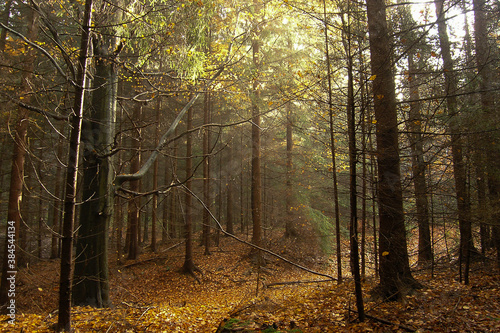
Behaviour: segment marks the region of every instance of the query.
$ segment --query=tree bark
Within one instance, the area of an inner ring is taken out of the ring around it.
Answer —
[[[71,329],[71,301],[73,269],[73,238],[75,214],[75,204],[77,192],[78,168],[81,132],[84,103],[86,81],[92,17],[92,8],[93,4],[92,0],[86,0],[82,29],[82,34],[76,82],[74,105],[72,110],[71,127],[68,156],[68,165],[66,174],[63,225],[61,251],[61,263],[59,293],[59,307],[57,329],[69,332]]]
[[[294,172],[293,169],[293,124],[291,108],[291,101],[286,106],[287,117],[286,120],[286,192],[285,197],[286,203],[286,216],[285,237],[291,237],[293,238],[298,236],[298,232],[297,227],[295,224],[295,214],[293,213],[295,206],[295,202],[294,198],[292,177]]]
[[[410,100],[410,112],[408,122],[410,145],[412,156],[412,167],[417,213],[417,221],[419,233],[418,252],[418,263],[425,267],[432,263],[433,257],[432,246],[430,232],[429,211],[427,194],[426,175],[427,166],[424,157],[421,120],[420,107],[419,81],[417,75],[418,70],[414,63],[414,53],[410,50],[408,55],[408,59]]]
[[[184,214],[185,222],[185,227],[184,231],[185,237],[185,258],[183,266],[184,272],[194,275],[196,268],[193,256],[193,237],[192,214],[192,194],[190,193],[192,186],[192,180],[191,180],[193,172],[192,163],[192,134],[189,132],[192,128],[192,111],[191,107],[188,111],[187,120],[187,129],[186,158],[186,168],[185,166],[186,181],[185,185],[187,190],[185,194],[185,210]]]
[[[129,224],[128,229],[129,240],[128,255],[128,259],[134,260],[137,259],[139,249],[140,233],[139,229],[140,217],[140,197],[133,194],[129,199],[128,206],[128,220]],[[134,174],[140,170],[140,166],[141,160],[140,151],[141,129],[137,126],[134,131],[135,133],[132,139],[132,146],[135,151],[132,152],[133,156],[130,165],[130,174]],[[129,190],[137,194],[140,190],[140,179],[131,179],[129,185]],[[137,120],[141,119],[142,109],[142,105],[136,105],[133,114],[133,119]]]
[[[390,57],[391,53],[389,33],[387,27],[385,2],[381,0],[367,0],[367,11],[372,73],[375,116],[377,122],[376,131],[378,172],[379,224],[379,268],[380,282],[378,289],[382,297],[389,299],[399,299],[407,292],[418,285],[412,276],[409,265],[403,208],[398,140],[398,125],[393,70]]]
[[[5,242],[2,266],[2,276],[0,284],[0,304],[3,312],[10,301],[15,299],[8,296],[10,282],[6,279],[13,275],[17,270],[18,264],[22,262],[20,247],[21,227],[22,219],[20,210],[22,198],[24,178],[24,166],[27,147],[27,133],[29,122],[29,110],[19,107],[15,128],[13,135],[14,141],[10,175],[10,181],[7,218],[6,230],[5,235],[8,236]],[[26,91],[29,87],[29,81],[33,71],[35,56],[33,51],[29,51],[26,45],[26,57],[23,63],[23,70],[21,76],[21,91]],[[28,20],[28,28],[27,35],[30,40],[35,40],[38,33],[38,15],[34,10],[30,10]],[[9,247],[13,251],[9,257]],[[3,29],[2,33],[7,30]]]
[[[450,136],[454,177],[460,234],[459,269],[460,280],[468,284],[469,266],[470,251],[472,247],[471,212],[469,195],[467,189],[467,174],[463,155],[464,141],[461,134],[459,125],[456,94],[457,92],[457,81],[454,72],[454,64],[452,59],[445,18],[444,13],[444,0],[434,0],[436,12],[439,38],[441,50],[441,56],[443,60],[443,70],[445,81],[445,91],[449,121],[448,129]],[[462,264],[465,260],[465,268],[464,275],[462,278]]]
[[[492,46],[488,36],[487,22],[486,15],[487,9],[485,0],[473,0],[475,22],[474,23],[476,56],[476,62],[480,80],[481,102],[482,111],[486,120],[493,124],[498,124],[499,118],[498,113],[495,109],[495,104],[493,91],[492,93],[494,80],[492,76],[494,72],[491,63]],[[498,136],[488,136],[483,142],[485,151],[488,151],[487,156],[487,168],[488,186],[490,197],[490,201],[493,205],[492,227],[494,240],[497,251],[497,264],[500,269],[500,213],[498,213],[500,206],[500,194],[499,190],[500,186],[500,179],[498,172],[500,161],[500,152],[498,146],[499,141]],[[483,248],[487,246],[483,242]],[[485,229],[484,224],[481,228]],[[482,234],[487,233],[483,230]]]
[[[211,204],[211,198],[210,165],[210,133],[210,128],[206,127],[205,126],[203,134],[203,195],[204,201],[210,210]],[[204,255],[210,255],[210,223],[211,219],[207,210],[203,210],[203,232],[202,239],[204,247]],[[210,91],[205,92],[204,109],[204,124],[206,125],[210,123],[210,106]]]
[[[338,194],[338,186],[336,162],[336,152],[335,137],[333,123],[334,112],[333,108],[332,89],[332,83],[330,62],[330,58],[328,36],[328,30],[326,10],[326,1],[323,0],[324,27],[325,51],[327,71],[328,89],[328,108],[329,122],[330,144],[330,150],[332,158],[332,175],[334,198],[335,229],[336,235],[336,248],[337,270],[337,282],[338,284],[342,283],[342,264],[341,241],[340,218],[340,210]]]
[[[349,184],[350,216],[349,232],[350,240],[350,260],[351,270],[354,280],[355,287],[356,305],[360,322],[365,320],[365,313],[362,292],[359,259],[357,199],[357,158],[356,135],[355,127],[356,127],[354,86],[353,71],[353,56],[351,52],[351,38],[350,3],[348,3],[347,16],[347,23],[343,14],[341,18],[343,28],[342,31],[342,40],[347,62],[347,115],[348,137],[349,165]]]
[[[114,46],[99,40],[94,39],[94,55],[96,59],[91,106],[88,118],[84,123],[82,129],[83,157],[83,200],[80,212],[80,223],[76,245],[76,255],[78,259],[75,263],[75,271],[73,295],[73,302],[77,305],[88,305],[101,308],[111,306],[109,295],[108,242],[109,242],[108,231],[113,211],[112,164],[111,157],[108,157],[114,138],[114,126],[116,115],[117,76],[115,67],[111,59],[112,55],[108,52]]]
[[[253,227],[252,238],[252,243],[257,246],[261,247],[262,237],[262,191],[261,160],[261,140],[260,125],[261,119],[259,106],[260,96],[260,87],[259,78],[260,60],[259,56],[260,48],[260,43],[259,38],[260,34],[258,22],[253,22],[253,28],[255,29],[252,41],[252,55],[254,75],[252,85],[252,135],[251,180],[251,207]],[[251,253],[256,260],[258,264],[263,264],[263,259],[262,254],[253,247]],[[257,6],[257,1],[253,0],[257,11],[260,6]]]
[[[11,9],[13,1],[11,0],[7,0],[7,1],[4,6],[4,10],[2,13],[1,20],[4,25],[8,26],[11,12]],[[2,31],[0,35],[0,52],[4,52],[5,48],[7,35],[7,31],[6,29],[2,29]]]

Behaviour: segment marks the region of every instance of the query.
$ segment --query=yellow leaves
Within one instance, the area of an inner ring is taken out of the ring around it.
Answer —
[[[377,97],[377,99],[381,100],[385,97],[384,96],[383,94],[379,94],[375,97]]]
[[[388,256],[389,254],[389,252],[388,251],[384,251],[383,253],[382,251],[382,256]]]
[[[374,81],[376,79],[377,75],[375,74],[371,76],[370,75],[369,81]]]

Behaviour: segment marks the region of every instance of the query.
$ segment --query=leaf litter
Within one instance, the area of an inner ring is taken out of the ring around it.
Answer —
[[[298,283],[318,280],[316,276],[269,257],[265,267],[256,268],[248,257],[249,247],[228,238],[222,238],[220,247],[208,256],[202,255],[202,248],[196,248],[195,262],[201,270],[200,283],[188,275],[180,273],[183,262],[183,247],[179,246],[166,252],[144,253],[139,260],[118,266],[112,262],[110,266],[110,288],[113,308],[97,309],[89,307],[73,307],[72,312],[72,324],[75,332],[321,332],[402,332],[412,330],[416,332],[500,332],[500,276],[491,262],[474,263],[468,287],[458,282],[456,268],[452,265],[435,267],[433,277],[428,269],[415,272],[414,276],[424,285],[422,289],[398,302],[382,302],[370,299],[369,290],[376,286],[376,279],[369,277],[363,282],[368,318],[365,322],[357,321],[353,291],[355,287],[348,277],[340,286],[335,281]],[[58,268],[60,262],[48,259],[19,271],[16,299],[17,312],[15,325],[9,325],[6,316],[0,317],[0,332],[52,332],[57,322]],[[313,260],[310,253],[301,253],[302,249],[288,245],[288,256],[307,256],[307,264],[319,271],[333,274],[337,269],[325,258]],[[269,246],[283,250],[283,243],[278,238]]]

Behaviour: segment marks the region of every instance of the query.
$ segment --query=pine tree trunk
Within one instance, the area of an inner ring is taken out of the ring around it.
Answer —
[[[418,285],[411,275],[409,264],[403,208],[398,140],[398,125],[393,71],[390,59],[391,52],[389,34],[387,26],[385,0],[367,0],[367,10],[372,73],[375,116],[377,123],[376,129],[378,173],[379,223],[379,266],[380,284],[378,288],[383,298],[398,299],[407,292]]]
[[[343,278],[342,273],[342,264],[341,241],[340,218],[340,210],[338,194],[338,186],[336,162],[336,150],[334,130],[333,123],[334,125],[333,119],[334,115],[332,93],[333,95],[332,87],[332,83],[330,63],[330,58],[328,36],[328,29],[326,11],[326,1],[323,0],[324,27],[325,51],[327,71],[328,89],[328,99],[330,143],[330,151],[332,158],[332,174],[334,198],[335,221],[336,243],[337,274],[337,282],[338,284],[342,283]]]
[[[495,109],[495,104],[494,95],[492,91],[494,79],[492,78],[493,70],[491,64],[492,47],[488,35],[486,16],[487,9],[485,0],[473,0],[475,21],[474,24],[475,36],[476,58],[477,67],[480,79],[481,105],[484,116],[491,124],[498,124],[499,120],[498,112]],[[490,202],[493,203],[493,212],[492,221],[493,237],[497,251],[497,264],[500,269],[500,215],[499,210],[500,206],[499,202],[500,196],[500,179],[498,172],[500,161],[500,152],[498,146],[499,141],[498,136],[488,136],[484,143],[484,150],[488,151],[487,156],[487,164],[488,186],[490,197]],[[482,234],[487,233],[483,229]],[[482,248],[486,247],[484,243]],[[481,226],[485,229],[484,225]]]
[[[228,170],[226,190],[226,231],[231,234],[234,234],[234,213],[233,215],[234,208],[233,197],[234,193],[233,188],[233,178],[232,169]],[[227,161],[228,165],[232,165],[233,158],[232,153],[232,149],[230,145],[228,146]]]
[[[6,279],[16,274],[8,272],[15,272],[22,261],[22,252],[19,247],[21,234],[21,214],[20,209],[22,198],[24,178],[24,166],[27,147],[27,133],[29,122],[29,111],[20,107],[19,106],[18,113],[13,135],[14,141],[12,158],[10,176],[10,181],[6,230],[5,234],[7,237],[5,242],[2,266],[2,275],[0,285],[0,303],[3,312],[7,309],[5,307],[10,300],[8,293],[10,282]],[[29,86],[29,81],[33,71],[33,67],[35,59],[33,52],[26,49],[26,57],[23,63],[23,68],[21,80],[21,91],[27,90]],[[38,33],[38,15],[34,10],[30,10],[28,20],[28,28],[27,37],[31,40],[35,40]],[[14,254],[9,257],[9,245],[11,245],[12,250]]]
[[[91,23],[92,23],[92,0],[86,0],[85,5],[84,17],[82,27],[82,35],[80,48],[78,74],[74,100],[73,115],[71,118],[71,128],[68,155],[68,163],[66,175],[64,207],[64,215],[62,233],[61,256],[60,281],[59,288],[59,307],[57,329],[59,331],[63,330],[69,332],[71,329],[71,301],[73,269],[73,238],[75,215],[75,204],[77,192],[78,168],[81,132],[85,93],[84,88],[86,86],[87,68],[87,60],[89,51]]]
[[[252,48],[253,66],[255,71],[253,79],[252,88],[253,93],[252,100],[252,147],[251,170],[251,207],[253,228],[252,237],[252,243],[257,246],[261,246],[262,238],[262,186],[261,163],[261,139],[260,126],[261,118],[258,103],[260,99],[260,87],[259,78],[260,58],[259,54],[260,50],[259,31],[254,31],[254,36],[252,42]],[[263,258],[261,253],[252,248],[252,254],[258,264],[263,263]],[[258,25],[254,22],[254,28],[258,30]],[[254,0],[254,5],[257,2]]]
[[[463,155],[464,141],[460,133],[456,96],[457,90],[457,82],[454,73],[454,66],[451,54],[450,46],[444,14],[444,0],[434,0],[436,12],[439,38],[441,50],[441,56],[443,60],[443,68],[445,80],[445,90],[448,114],[450,118],[448,127],[450,136],[454,177],[460,234],[459,269],[460,280],[462,280],[462,264],[465,260],[465,269],[463,279],[466,285],[468,284],[469,264],[468,258],[472,247],[471,212],[469,195],[467,189],[467,174]]]
[[[210,128],[206,127],[203,133],[203,154],[204,158],[203,163],[203,199],[206,206],[211,210],[210,179],[210,158],[209,154],[210,140]],[[208,211],[205,208],[203,211],[203,232],[202,239],[204,247],[204,255],[210,255],[210,223],[211,219]],[[204,105],[204,124],[206,125],[210,123],[210,93],[208,90],[205,94]]]
[[[430,228],[426,178],[426,171],[427,167],[424,158],[422,133],[420,108],[419,81],[416,73],[418,71],[413,61],[414,54],[410,51],[408,57],[410,101],[410,111],[408,123],[410,142],[410,146],[412,154],[412,167],[415,192],[417,215],[417,220],[419,233],[418,252],[418,263],[422,266],[428,266],[433,260],[432,246],[430,234]]]
[[[129,240],[128,247],[128,259],[134,260],[137,259],[139,253],[140,231],[139,225],[140,221],[140,198],[132,193],[132,197],[129,199],[128,208],[128,224],[129,222],[128,231]],[[133,157],[130,164],[130,174],[136,173],[140,168],[141,159],[140,154],[140,141],[141,131],[139,127],[135,127],[135,133],[132,139]],[[140,179],[130,180],[129,188],[131,192],[138,193],[140,190]],[[141,120],[142,106],[136,105],[133,114],[133,120]]]
[[[192,188],[192,180],[191,180],[193,172],[192,163],[192,134],[188,132],[192,129],[192,123],[193,113],[191,107],[188,111],[187,120],[187,132],[188,130],[186,148],[186,163],[185,172],[187,180],[185,184],[187,190],[185,194],[185,212],[184,210],[185,226],[184,234],[185,236],[185,258],[183,268],[184,272],[191,274],[193,274],[196,269],[193,256],[193,237],[192,214],[192,194],[189,192]]]

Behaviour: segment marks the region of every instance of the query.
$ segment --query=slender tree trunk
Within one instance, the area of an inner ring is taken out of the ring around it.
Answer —
[[[457,82],[454,73],[454,66],[451,53],[444,13],[444,0],[434,0],[436,12],[439,37],[445,82],[445,89],[448,114],[450,118],[448,128],[450,135],[454,176],[460,233],[459,270],[460,279],[462,282],[462,264],[465,260],[465,269],[463,279],[466,285],[469,281],[469,264],[468,259],[471,248],[472,236],[470,216],[470,201],[467,189],[467,176],[465,162],[463,156],[464,141],[460,133],[456,96],[457,90]]]
[[[362,225],[361,236],[361,250],[360,254],[361,260],[361,279],[364,280],[366,275],[366,240],[367,218],[367,167],[366,152],[367,148],[366,127],[366,110],[364,82],[365,82],[364,74],[362,74],[360,79],[361,85],[361,110],[362,108],[361,117],[361,126],[362,148],[361,156],[362,170],[362,191],[361,196],[362,204],[362,212],[361,221]]]
[[[129,199],[128,208],[129,235],[130,239],[128,251],[128,258],[133,260],[137,259],[139,248],[140,228],[139,230],[140,216],[140,197],[134,195]],[[130,173],[133,174],[139,170],[141,161],[140,150],[141,131],[139,127],[136,127],[134,136],[132,139],[132,146],[135,151],[133,152],[134,156],[131,161],[130,166]],[[131,191],[136,193],[140,191],[140,179],[130,181],[129,188]],[[133,119],[136,120],[141,119],[142,106],[138,105],[134,108]]]
[[[492,90],[494,81],[492,77],[493,72],[491,62],[492,47],[488,35],[486,15],[486,0],[473,0],[475,21],[474,22],[475,37],[476,57],[477,67],[480,79],[481,103],[483,113],[486,119],[493,124],[498,124],[499,117],[495,107],[494,95]],[[485,150],[488,151],[487,158],[488,162],[487,164],[488,186],[490,197],[490,201],[493,205],[494,212],[492,221],[493,235],[497,252],[497,264],[500,269],[500,213],[498,213],[500,206],[499,202],[500,194],[499,190],[500,186],[500,180],[498,173],[500,154],[498,146],[499,141],[498,136],[487,137],[488,144],[485,142]]]
[[[427,167],[424,158],[423,144],[421,123],[422,119],[420,112],[419,80],[416,74],[418,70],[415,66],[413,57],[414,53],[410,51],[408,55],[410,102],[410,111],[408,123],[410,142],[410,146],[412,154],[412,167],[415,192],[417,215],[417,220],[419,233],[418,252],[418,265],[427,266],[432,263],[433,259],[432,246],[430,234],[429,209],[428,204],[426,178],[426,171]]]
[[[227,220],[226,228],[228,233],[234,234],[234,213],[233,215],[234,207],[234,201],[233,194],[234,196],[233,185],[233,170],[229,168],[227,177],[226,202],[226,222]],[[233,157],[233,151],[231,145],[228,145],[227,160],[228,165],[232,165]]]
[[[262,238],[262,186],[261,163],[261,133],[260,124],[261,120],[260,111],[258,104],[260,99],[260,84],[259,80],[260,58],[260,43],[259,38],[260,34],[258,24],[254,21],[254,36],[252,42],[252,46],[253,66],[255,71],[253,79],[252,88],[253,95],[252,98],[252,149],[251,172],[251,207],[253,227],[252,239],[252,243],[257,246],[261,246]],[[262,253],[252,248],[252,253],[259,265],[263,262]],[[258,3],[254,0],[254,6]]]
[[[60,163],[58,163],[56,168],[55,177],[55,182],[54,195],[56,198],[53,203],[52,210],[52,231],[53,231],[51,243],[51,253],[50,258],[52,259],[59,258],[60,238],[56,235],[60,233],[61,212],[61,184],[60,180],[61,178],[62,168]],[[59,136],[58,146],[57,151],[57,159],[61,159],[63,154],[63,143],[62,136]]]
[[[76,82],[74,105],[72,112],[71,123],[71,127],[68,156],[68,164],[66,176],[65,190],[64,211],[63,228],[62,232],[60,285],[59,288],[59,308],[57,330],[71,331],[71,300],[72,286],[73,264],[73,238],[75,215],[75,203],[77,192],[78,165],[82,122],[86,81],[90,36],[92,17],[92,8],[93,4],[92,0],[86,0],[85,5],[84,17],[82,27],[82,34],[78,67],[78,76]]]
[[[294,219],[295,215],[293,212],[295,207],[295,203],[293,189],[292,177],[294,172],[293,169],[293,125],[291,107],[290,101],[286,106],[287,115],[286,132],[286,192],[285,196],[286,216],[285,237],[297,237],[298,235],[297,227],[296,227]]]
[[[179,238],[178,224],[179,223],[178,218],[178,192],[176,188],[173,188],[171,192],[168,224],[168,233],[171,238]],[[172,156],[171,169],[172,176],[176,176],[177,172],[177,166],[178,144],[176,140],[173,144],[172,152]],[[177,128],[176,128],[174,136],[177,136],[178,132]],[[167,174],[164,176],[167,178]]]
[[[211,208],[210,181],[210,158],[209,154],[210,140],[210,128],[206,127],[203,133],[203,154],[204,158],[203,163],[203,197],[205,205],[210,209]],[[204,247],[204,255],[210,255],[210,223],[211,219],[208,211],[205,208],[203,211],[203,234],[202,238]],[[206,125],[210,123],[210,93],[208,90],[205,94],[204,107],[204,124]]]
[[[27,133],[29,122],[29,111],[20,107],[18,107],[18,113],[13,135],[14,141],[13,151],[10,175],[10,182],[6,230],[5,234],[7,237],[5,242],[2,266],[2,276],[0,284],[0,305],[4,313],[9,302],[16,299],[8,296],[10,282],[6,279],[14,277],[18,266],[22,261],[22,254],[19,247],[20,243],[22,218],[20,209],[22,198],[24,178],[24,166],[27,147]],[[24,59],[23,70],[21,76],[21,91],[26,91],[29,87],[29,80],[32,75],[35,58],[33,51],[26,45],[26,58]],[[28,20],[28,28],[27,37],[31,40],[35,40],[38,33],[38,15],[34,10],[30,10]]]
[[[11,13],[11,9],[13,1],[11,0],[7,0],[4,7],[4,11],[2,12],[1,21],[5,26],[9,26],[10,15]],[[2,29],[2,31],[0,35],[0,52],[4,52],[6,43],[7,35],[7,31],[6,29]]]
[[[325,41],[325,51],[327,71],[328,89],[328,99],[330,143],[332,162],[332,177],[333,183],[335,220],[336,240],[337,277],[337,282],[338,284],[342,283],[342,264],[341,241],[340,218],[340,209],[338,195],[338,185],[336,163],[336,149],[333,122],[334,113],[332,95],[332,83],[330,61],[327,18],[326,13],[326,1],[323,0],[324,27]]]
[[[158,193],[154,193],[152,200],[152,222],[151,239],[151,243],[150,247],[152,252],[156,252],[157,248],[157,232],[156,228],[158,221]],[[155,146],[158,146],[159,141],[160,132],[159,134],[160,121],[161,99],[159,98],[157,102],[156,108],[156,118],[155,141]],[[158,186],[158,173],[159,161],[160,160],[156,159],[153,166],[153,187],[155,190]]]
[[[379,270],[380,280],[379,291],[384,298],[395,299],[402,297],[404,293],[419,285],[412,277],[409,264],[403,208],[398,140],[398,127],[394,79],[392,65],[390,58],[391,54],[389,32],[387,26],[385,0],[367,0],[367,11],[372,72],[375,115],[377,123],[376,129],[377,147],[378,173],[379,223],[379,253],[380,263]]]
[[[184,272],[195,275],[193,274],[196,269],[193,256],[193,237],[192,214],[192,195],[190,192],[192,188],[192,180],[191,180],[193,172],[192,163],[192,133],[187,133],[186,154],[186,165],[185,169],[187,181],[185,185],[187,189],[185,196],[185,231],[184,229],[185,237],[185,259],[183,267]],[[189,132],[192,128],[192,110],[191,107],[188,111],[187,120],[187,131]]]
[[[343,15],[341,18],[343,28],[342,31],[342,39],[347,60],[347,79],[348,83],[347,94],[347,110],[348,136],[349,164],[350,220],[349,228],[350,240],[350,259],[351,271],[354,279],[357,311],[359,320],[364,322],[365,318],[364,306],[362,292],[359,259],[357,200],[357,158],[356,135],[355,129],[356,125],[354,91],[353,66],[353,57],[351,53],[351,40],[350,3],[348,3],[347,16],[347,23]]]

